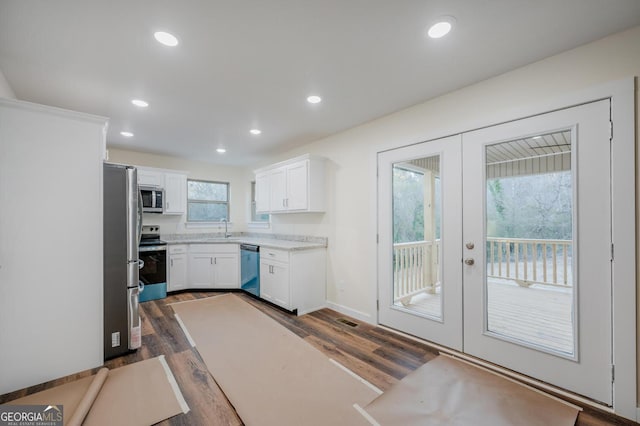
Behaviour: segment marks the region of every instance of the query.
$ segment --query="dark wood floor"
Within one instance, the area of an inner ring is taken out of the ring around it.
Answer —
[[[361,323],[354,327],[338,322],[338,318],[348,318],[332,310],[325,309],[299,317],[284,312],[242,293],[237,294],[330,357],[334,359],[384,391],[412,371],[437,356],[437,351],[425,345],[372,325]],[[113,368],[164,354],[191,410],[186,415],[179,415],[165,421],[160,425],[242,425],[242,422],[220,388],[210,374],[197,351],[190,346],[182,330],[174,319],[173,310],[166,304],[211,296],[210,292],[187,292],[169,296],[165,299],[143,303],[141,313],[143,328],[142,348],[136,352],[107,362],[106,367]],[[638,424],[588,408],[578,416],[577,425],[631,425]],[[0,396],[0,404],[36,392],[92,374],[95,370],[91,370]]]

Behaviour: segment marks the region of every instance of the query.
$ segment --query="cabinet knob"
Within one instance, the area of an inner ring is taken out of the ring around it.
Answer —
[[[464,263],[469,266],[475,265],[474,264],[475,262],[473,258],[468,258],[464,260]]]

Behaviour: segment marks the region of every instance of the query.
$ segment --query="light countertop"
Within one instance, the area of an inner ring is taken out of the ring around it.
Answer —
[[[286,250],[290,251],[297,250],[303,250],[321,248],[326,248],[327,244],[326,239],[322,238],[300,237],[308,240],[307,241],[297,240],[292,240],[280,237],[276,238],[265,236],[264,237],[252,235],[253,236],[235,235],[227,238],[214,234],[209,235],[203,234],[173,234],[171,235],[162,235],[161,239],[171,245],[178,244],[223,244],[227,243],[242,244],[252,244],[267,248]],[[310,239],[314,241],[308,241]]]

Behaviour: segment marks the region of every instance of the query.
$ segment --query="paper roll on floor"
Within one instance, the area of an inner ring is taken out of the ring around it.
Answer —
[[[81,400],[72,416],[66,424],[69,426],[81,426],[83,422],[104,384],[110,371],[106,368],[101,368],[94,377],[92,382]]]
[[[96,375],[84,378],[12,401],[7,404],[14,405],[26,405],[30,404],[63,406],[64,417],[62,422],[66,426],[73,425],[96,426],[111,426],[115,424],[131,426],[146,426],[157,423],[179,414],[188,412],[189,410],[168,366],[164,360],[164,355],[111,370],[103,369]],[[97,390],[97,396],[92,396]]]

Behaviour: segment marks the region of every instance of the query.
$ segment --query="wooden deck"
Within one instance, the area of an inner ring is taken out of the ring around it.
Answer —
[[[571,289],[550,288],[522,287],[509,280],[490,280],[488,284],[489,303],[488,310],[488,329],[493,332],[517,340],[567,354],[573,354],[572,300],[573,296]],[[412,297],[411,302],[403,307],[419,313],[437,317],[441,317],[441,294],[439,290],[436,294],[423,293]]]

